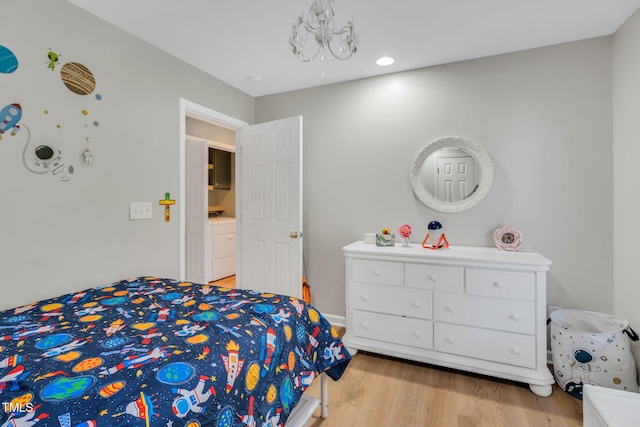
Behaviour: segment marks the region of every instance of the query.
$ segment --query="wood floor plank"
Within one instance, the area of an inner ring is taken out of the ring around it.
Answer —
[[[209,284],[216,286],[234,289],[236,286],[236,277],[237,276],[233,275],[228,277],[220,279],[216,281],[209,282]]]
[[[528,427],[582,427],[582,402],[554,385],[552,396],[544,398],[537,396],[530,391],[527,385],[459,371],[359,351],[353,358],[342,379],[328,382],[329,418],[321,419],[319,408],[313,415],[308,427],[347,427],[351,426],[426,427]],[[320,399],[320,381],[315,381],[306,392]]]

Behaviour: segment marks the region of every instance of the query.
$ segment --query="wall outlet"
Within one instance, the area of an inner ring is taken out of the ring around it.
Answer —
[[[152,217],[152,202],[131,202],[130,207],[129,216],[130,220],[151,219]]]
[[[554,311],[560,310],[562,308],[558,306],[551,306],[551,304],[548,308],[548,313],[549,315]]]

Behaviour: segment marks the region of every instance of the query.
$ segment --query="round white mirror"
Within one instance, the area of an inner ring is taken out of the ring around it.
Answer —
[[[450,213],[465,211],[475,206],[483,200],[491,189],[494,177],[494,170],[490,156],[479,144],[461,137],[446,137],[431,142],[424,147],[416,156],[412,164],[410,178],[414,192],[420,201],[436,211]]]

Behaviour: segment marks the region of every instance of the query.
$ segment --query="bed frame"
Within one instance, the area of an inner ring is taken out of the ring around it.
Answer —
[[[321,401],[314,397],[303,394],[295,408],[292,411],[284,427],[302,427],[306,426],[318,405],[321,405],[321,417],[325,420],[328,416],[328,404],[327,375],[324,373],[320,375],[321,381]]]

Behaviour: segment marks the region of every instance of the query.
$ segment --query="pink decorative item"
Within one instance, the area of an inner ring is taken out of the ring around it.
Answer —
[[[404,238],[409,238],[412,232],[412,231],[411,227],[407,224],[405,224],[398,229],[398,233]]]
[[[409,246],[408,240],[412,232],[412,231],[411,227],[407,224],[403,224],[398,230],[398,234],[399,233],[402,239],[404,248]]]
[[[516,228],[512,226],[504,226],[506,227],[499,228],[494,231],[493,236],[496,247],[502,250],[509,251],[517,251],[520,246],[521,246],[523,239],[522,233]]]

